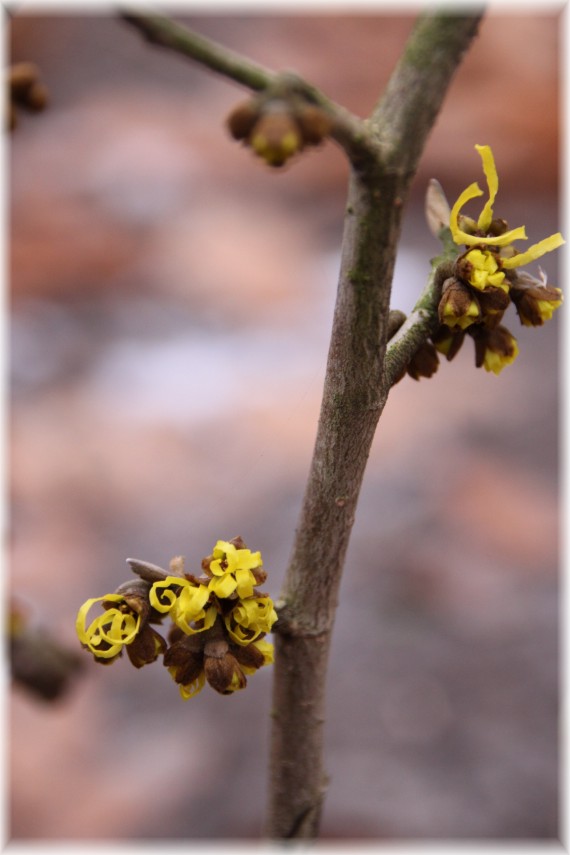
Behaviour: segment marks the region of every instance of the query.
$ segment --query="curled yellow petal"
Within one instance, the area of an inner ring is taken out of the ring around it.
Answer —
[[[172,586],[180,587],[188,581],[176,576],[168,576],[163,580],[153,584],[149,593],[149,602],[153,608],[162,613],[167,613],[173,608],[176,602],[178,595],[176,591],[172,590]]]
[[[90,598],[79,609],[76,621],[76,631],[80,642],[99,658],[112,658],[119,653],[123,645],[131,643],[139,631],[141,619],[140,615],[135,616],[131,613],[126,613],[114,608],[109,609],[97,617],[86,627],[86,618],[89,611],[94,604],[101,601],[110,602],[124,602],[123,596],[116,594],[109,594],[101,597]],[[99,649],[102,642],[110,645],[108,649]]]
[[[216,619],[217,613],[216,607],[212,605],[207,610],[196,613],[192,610],[191,612],[185,612],[183,608],[178,607],[173,610],[171,617],[174,623],[187,635],[193,635],[206,630],[212,627]]]
[[[205,674],[203,670],[198,677],[190,683],[186,685],[179,685],[180,696],[185,700],[187,700],[196,695],[202,690],[205,684]],[[176,669],[167,669],[172,673]]]
[[[474,182],[462,192],[452,207],[450,214],[450,228],[454,242],[458,244],[465,243],[467,244],[474,236],[468,234],[459,228],[458,219],[461,208],[470,200],[482,195],[484,195],[478,184]]]
[[[525,265],[547,253],[556,249],[565,243],[561,233],[556,233],[533,245],[526,251],[502,260],[502,267],[506,269],[510,269]]]
[[[478,219],[478,228],[482,231],[487,231],[493,219],[493,205],[498,189],[498,176],[493,155],[490,146],[486,146],[474,145],[481,157],[484,173],[486,178],[489,192],[489,198],[484,207]]]
[[[237,586],[237,580],[229,573],[222,576],[214,576],[210,581],[208,585],[208,590],[214,593],[218,598],[223,599],[228,598],[235,590]]]

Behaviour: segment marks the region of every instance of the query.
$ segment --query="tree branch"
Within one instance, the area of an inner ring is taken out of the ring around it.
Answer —
[[[381,98],[375,108],[370,119],[372,127],[382,148],[386,162],[397,164],[399,169],[414,173],[429,133],[435,121],[451,79],[465,52],[476,34],[483,12],[482,8],[469,15],[458,15],[443,11],[433,14],[425,13],[419,17],[412,34]]]
[[[332,119],[332,129],[330,135],[345,151],[350,161],[359,169],[373,159],[376,147],[371,141],[369,132],[363,120],[329,98],[298,75],[291,72],[275,73],[201,35],[161,15],[123,12],[121,18],[140,32],[146,40],[152,44],[169,49],[187,58],[195,61],[215,72],[254,91],[262,91],[273,89],[278,93],[290,91],[306,98],[308,102],[318,105]]]
[[[146,40],[152,44],[166,48],[198,62],[211,70],[229,78],[255,91],[264,90],[274,82],[275,74],[267,69],[213,41],[194,32],[161,15],[123,12],[120,17],[127,23],[139,30]]]
[[[441,16],[419,22],[389,83],[387,93],[370,122],[380,146],[375,159],[364,172],[352,171],[345,217],[341,267],[323,397],[314,452],[293,549],[282,593],[282,613],[287,616],[277,637],[274,677],[270,805],[268,831],[272,838],[316,837],[325,784],[322,756],[325,688],[329,647],[343,565],[370,446],[392,382],[392,369],[384,370],[390,291],[403,205],[427,134],[434,122],[453,73],[475,33],[480,16],[447,18]],[[421,74],[421,100],[418,91],[421,59],[427,63]]]
[[[399,377],[421,345],[436,331],[439,324],[438,307],[443,283],[445,279],[452,275],[453,269],[452,258],[448,262],[439,257],[432,262],[432,270],[425,287],[409,316],[389,340],[386,352],[383,383],[385,387],[391,388]],[[455,249],[454,256],[458,255]]]

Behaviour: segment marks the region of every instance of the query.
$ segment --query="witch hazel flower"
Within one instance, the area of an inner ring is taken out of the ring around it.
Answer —
[[[528,240],[525,225],[510,230],[505,220],[495,217],[494,209],[499,183],[494,157],[490,145],[475,145],[480,156],[487,185],[487,198],[476,221],[462,213],[467,202],[485,195],[477,182],[470,184],[459,196],[449,212],[449,233],[453,243],[465,248],[455,261],[452,275],[444,282],[438,310],[440,327],[431,339],[436,350],[450,359],[458,352],[466,334],[474,339],[477,366],[497,374],[515,359],[519,352],[517,340],[502,323],[505,312],[513,302],[521,323],[526,326],[542,326],[562,303],[563,297],[560,289],[547,284],[545,275],[539,270],[539,278],[519,269],[563,245],[565,241],[559,231],[521,251],[515,244]]]
[[[75,627],[81,645],[91,652],[97,662],[108,663],[120,658],[125,649],[132,664],[139,668],[163,656],[163,663],[178,686],[182,698],[186,700],[198,694],[206,684],[221,694],[231,694],[246,687],[248,677],[260,668],[273,662],[273,645],[264,639],[278,619],[271,597],[257,590],[266,577],[260,552],[251,552],[239,536],[229,541],[218,540],[211,555],[202,560],[202,574],[198,576],[185,572],[182,558],[171,559],[169,571],[143,561],[128,559],[131,568],[140,578],[120,586],[115,593],[89,599],[80,607]],[[150,625],[171,620],[167,641]],[[104,612],[88,622],[87,616],[96,603],[101,603]]]

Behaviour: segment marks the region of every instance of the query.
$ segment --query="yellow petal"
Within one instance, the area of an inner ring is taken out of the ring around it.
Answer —
[[[510,269],[525,265],[547,253],[556,249],[566,242],[562,237],[561,233],[556,233],[532,246],[526,251],[502,260],[502,266],[506,269]]]
[[[190,617],[179,610],[174,610],[171,616],[174,623],[187,635],[193,635],[208,629],[214,624],[217,614],[216,606],[212,605],[206,611],[192,617]],[[201,623],[201,626],[192,626],[191,623]]]
[[[153,584],[149,593],[149,599],[151,606],[161,613],[169,612],[175,605],[178,595],[174,590],[171,590],[171,586],[175,586],[179,587],[187,583],[187,580],[172,576],[168,576],[163,580]]]
[[[519,348],[515,339],[513,337],[512,342],[513,347],[510,355],[500,354],[488,348],[485,352],[484,359],[484,367],[488,372],[492,372],[498,375],[506,365],[511,364],[515,359],[519,352]]]
[[[213,593],[219,598],[223,599],[229,597],[235,590],[237,586],[237,583],[234,577],[230,574],[227,573],[222,576],[217,576],[211,579],[208,585],[208,590]]]
[[[235,574],[237,585],[237,592],[239,597],[242,598],[250,597],[253,595],[254,587],[256,580],[250,569],[238,569]]]
[[[476,182],[463,191],[455,203],[451,211],[450,218],[450,228],[454,242],[458,244],[463,244],[467,246],[485,245],[500,246],[506,246],[516,240],[528,239],[524,227],[519,227],[501,235],[487,238],[469,234],[461,230],[459,226],[458,219],[460,210],[468,201],[484,194]]]
[[[474,145],[481,157],[489,192],[489,198],[484,207],[478,219],[478,228],[482,231],[487,231],[493,219],[493,205],[498,189],[498,177],[492,152],[490,146],[486,146]]]
[[[462,192],[451,209],[450,216],[450,228],[454,242],[459,244],[467,242],[463,239],[473,237],[464,232],[459,228],[458,219],[461,208],[470,200],[479,196],[483,195],[483,191],[480,189],[478,184],[474,182]]]
[[[205,684],[205,673],[203,670],[200,675],[191,683],[186,685],[180,685],[179,688],[181,696],[185,701],[196,695],[202,690]]]

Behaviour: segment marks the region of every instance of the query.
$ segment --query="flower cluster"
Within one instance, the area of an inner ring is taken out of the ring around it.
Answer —
[[[270,166],[281,167],[294,155],[308,146],[318,145],[330,132],[332,125],[331,120],[321,108],[293,95],[269,93],[258,95],[236,106],[227,118],[227,126],[232,136],[237,140],[241,140]]]
[[[503,315],[512,302],[521,323],[526,326],[542,326],[562,303],[561,289],[548,285],[543,271],[537,279],[519,268],[566,243],[559,232],[520,252],[515,248],[514,242],[528,239],[524,226],[510,230],[505,220],[495,218],[493,208],[498,189],[498,177],[491,147],[476,145],[476,149],[481,157],[489,195],[477,220],[463,215],[462,210],[469,201],[484,194],[477,183],[472,183],[462,192],[449,212],[449,233],[454,244],[465,248],[455,261],[452,275],[444,281],[438,309],[440,327],[424,347],[425,370],[407,371],[413,376],[431,376],[437,368],[437,352],[452,360],[468,334],[474,340],[476,365],[496,374],[515,359],[519,351],[517,340],[502,323]],[[427,350],[431,355],[431,361],[426,359]]]
[[[8,80],[9,97],[7,98],[8,114],[8,130],[14,130],[18,123],[18,109],[22,108],[29,112],[38,112],[44,110],[48,102],[48,92],[40,77],[39,69],[31,62],[20,62],[10,66],[7,76]]]
[[[194,696],[204,687],[206,680],[218,693],[229,694],[246,686],[246,676],[273,661],[273,645],[264,639],[278,618],[271,598],[255,589],[267,579],[260,552],[251,552],[240,537],[227,541],[218,540],[211,555],[202,560],[202,575],[185,574],[182,558],[172,559],[169,572],[145,562],[129,559],[128,563],[140,578],[121,585],[115,593],[87,600],[79,610],[75,627],[82,646],[90,651],[98,662],[109,663],[121,656],[124,648],[133,666],[140,667],[163,656],[163,663],[177,684],[184,700]],[[172,624],[166,641],[151,625],[162,623],[168,617]],[[87,614],[96,602],[101,602],[104,611],[87,625]]]

